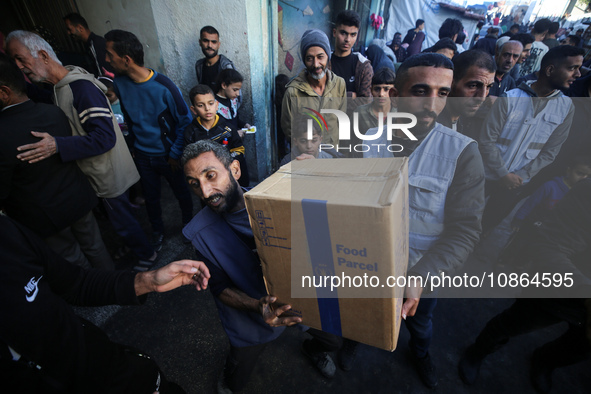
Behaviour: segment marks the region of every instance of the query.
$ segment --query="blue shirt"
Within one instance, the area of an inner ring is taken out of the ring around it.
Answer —
[[[154,75],[146,81],[138,83],[134,82],[127,76],[117,76],[114,81],[114,90],[120,100],[122,110],[131,133],[134,138],[134,148],[148,156],[169,156],[174,159],[178,159],[181,155],[184,148],[184,130],[191,123],[192,119],[189,109],[176,85],[167,77],[154,71]]]
[[[198,253],[198,257],[208,266],[211,276],[209,283],[209,287],[214,297],[221,322],[232,346],[239,347],[250,346],[269,342],[278,337],[285,327],[272,327],[266,324],[259,313],[239,310],[225,304],[218,298],[225,288],[236,288],[253,298],[259,299],[267,294],[263,278],[261,265],[258,256],[251,246],[254,242],[254,236],[249,228],[247,230],[248,214],[246,209],[224,216],[216,213],[206,206],[199,212],[183,230],[183,235],[190,240]],[[243,240],[247,235],[251,242]]]
[[[69,84],[73,98],[73,105],[77,112],[83,128],[87,135],[81,136],[55,137],[57,147],[61,158],[64,162],[82,159],[103,154],[109,151],[115,146],[116,140],[116,136],[112,121],[112,116],[106,96],[98,87],[88,80],[81,79],[73,81]]]
[[[566,184],[563,177],[555,177],[555,178],[545,183],[539,188],[528,198],[524,204],[516,213],[514,217],[515,220],[520,221],[525,219],[533,213],[539,214],[553,209],[556,203],[562,199],[570,189]]]

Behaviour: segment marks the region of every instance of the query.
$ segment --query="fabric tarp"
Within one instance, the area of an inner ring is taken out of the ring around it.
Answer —
[[[386,27],[385,37],[387,41],[392,40],[395,33],[400,31],[403,39],[409,29],[415,27],[415,20],[420,19],[425,20],[425,31],[426,37],[422,47],[423,50],[435,44],[439,39],[438,35],[439,29],[443,22],[448,18],[455,18],[461,21],[467,34],[467,39],[470,40],[476,30],[477,20],[464,17],[461,13],[440,7],[437,1],[423,0],[392,0],[390,7],[389,18]]]

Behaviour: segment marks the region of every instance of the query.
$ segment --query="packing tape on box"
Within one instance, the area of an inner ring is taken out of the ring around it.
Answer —
[[[327,208],[327,201],[323,200],[303,199],[301,204],[303,212],[304,222],[311,263],[314,275],[335,275],[334,263],[333,259]],[[319,312],[321,320],[322,331],[331,333],[342,337],[341,321],[338,296],[337,291],[331,292],[328,287],[317,287],[316,290]]]

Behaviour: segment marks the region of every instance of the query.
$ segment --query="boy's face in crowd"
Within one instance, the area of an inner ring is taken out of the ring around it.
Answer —
[[[217,56],[220,45],[219,36],[216,34],[212,34],[203,32],[200,37],[199,43],[201,47],[203,53],[205,57],[209,59]]]
[[[521,55],[522,51],[522,45],[517,42],[506,42],[500,49],[497,53],[495,59],[497,64],[497,68],[498,72],[503,74],[507,73],[514,67]]]
[[[197,94],[193,99],[193,104],[190,108],[194,115],[199,117],[202,121],[210,121],[214,119],[217,112],[218,107],[218,103],[212,94],[207,94],[201,95]]]
[[[21,71],[32,81],[37,83],[46,81],[49,76],[49,72],[43,64],[43,60],[40,55],[36,58],[31,55],[30,51],[19,41],[13,38],[6,47],[7,52],[13,59]]]
[[[240,166],[238,161],[234,160],[230,165],[229,169],[225,168],[221,161],[210,151],[202,154],[186,163],[184,167],[187,181],[189,185],[197,196],[201,199],[202,203],[218,213],[231,212],[234,210],[239,202],[240,195],[236,180],[240,178]]]
[[[113,89],[114,88],[109,88],[105,94],[111,104],[115,103],[116,102],[118,98],[115,93]]]
[[[520,57],[518,61],[519,64],[521,64],[525,62],[525,61],[529,56],[531,52],[531,50],[532,44],[530,43],[524,46]]]
[[[373,98],[373,102],[381,107],[385,104],[390,101],[390,91],[394,88],[394,84],[378,84],[373,86],[372,84],[371,91]]]
[[[222,89],[224,92],[225,97],[231,100],[232,100],[240,96],[240,91],[242,87],[242,82],[237,82],[229,85],[227,85],[223,83],[221,85]]]
[[[69,21],[71,20],[65,20],[66,27],[68,35],[75,39],[79,41],[83,41],[82,34],[81,35],[82,26],[78,25],[74,25]]]
[[[335,37],[335,48],[341,53],[348,54],[352,49],[356,41],[358,34],[359,28],[354,26],[340,25],[333,29],[333,37]]]
[[[567,167],[565,179],[567,183],[571,186],[578,182],[591,176],[591,167],[584,165],[580,164],[573,167]]]
[[[106,60],[114,70],[115,74],[120,75],[126,75],[128,67],[128,62],[127,57],[122,57],[117,54],[113,48],[113,41],[106,41],[106,53],[105,58]]]
[[[317,158],[319,153],[319,148],[322,141],[322,137],[315,131],[314,131],[312,140],[308,139],[308,133],[306,132],[300,135],[294,139],[294,145],[296,146],[300,153],[303,153],[311,155]]]
[[[476,65],[472,65],[461,79],[457,81],[453,80],[450,95],[453,105],[457,107],[460,111],[462,116],[466,116],[470,117],[474,116],[485,100],[494,81],[495,72],[491,72]]]
[[[313,79],[320,80],[324,78],[326,74],[326,69],[328,61],[328,56],[322,48],[317,46],[313,46],[308,49],[305,57],[304,62],[308,73]]]
[[[453,70],[440,67],[416,66],[407,70],[403,83],[399,90],[395,88],[393,90],[393,96],[403,98],[398,101],[398,108],[399,112],[407,112],[413,114],[417,117],[417,125],[410,131],[417,130],[419,133],[429,131],[433,126],[436,119],[446,105],[446,100],[451,90],[451,86],[453,77]]]
[[[546,71],[550,70],[550,74],[549,79],[552,85],[556,89],[560,89],[569,88],[574,81],[581,76],[580,69],[583,62],[583,56],[572,56],[568,57],[557,65],[546,68]]]

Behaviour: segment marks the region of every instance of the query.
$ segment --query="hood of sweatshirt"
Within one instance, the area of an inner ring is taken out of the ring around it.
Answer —
[[[56,90],[69,84],[74,81],[83,79],[87,80],[95,85],[101,89],[104,93],[108,92],[106,86],[96,79],[94,75],[90,73],[81,67],[68,65],[64,67],[69,71],[67,75],[54,86]]]

